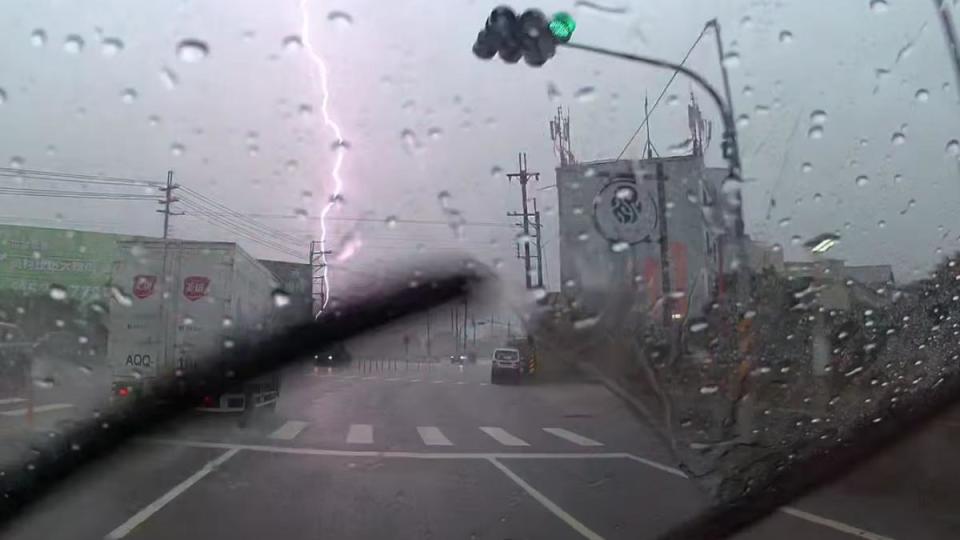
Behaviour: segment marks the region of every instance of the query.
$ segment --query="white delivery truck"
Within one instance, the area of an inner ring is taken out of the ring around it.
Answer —
[[[240,338],[266,337],[271,330],[277,281],[269,270],[234,243],[169,240],[132,240],[119,242],[111,277],[112,293],[110,303],[107,353],[113,376],[113,396],[134,399],[141,396],[149,396],[157,383],[179,376],[186,380],[200,369],[211,368],[203,363],[230,357],[224,354]],[[271,375],[229,388],[220,395],[204,395],[197,407],[220,412],[239,411],[275,403],[279,393],[279,375]],[[251,396],[254,403],[246,403]]]

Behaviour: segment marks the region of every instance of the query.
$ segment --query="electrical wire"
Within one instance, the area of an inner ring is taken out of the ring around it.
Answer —
[[[162,182],[150,181],[128,178],[97,175],[91,175],[50,171],[5,167],[0,167],[0,176],[18,177],[61,182],[105,184],[136,186],[163,186]]]
[[[244,225],[216,215],[212,215],[203,208],[192,201],[186,200],[179,200],[183,205],[194,210],[194,212],[187,214],[203,220],[260,245],[286,254],[296,258],[303,258],[303,254],[294,250],[291,246],[281,244],[275,241],[264,238],[262,234],[256,230]]]
[[[629,139],[617,156],[616,160],[620,160],[630,145],[640,132],[646,125],[650,117],[662,99],[672,83],[680,72],[680,69],[674,71],[670,78],[656,99],[653,105],[647,113],[639,126]],[[683,66],[695,48],[704,36],[709,26],[705,26],[695,41],[691,46],[681,61],[679,65]]]
[[[114,200],[143,201],[155,201],[157,198],[147,195],[104,192],[70,191],[44,189],[0,187],[0,194],[34,197],[70,198],[85,199]]]
[[[295,237],[277,229],[272,228],[257,222],[248,216],[224,205],[194,190],[182,185],[179,189],[196,199],[198,203],[220,210],[226,215],[245,222],[254,227],[261,230],[266,234],[280,240],[296,243],[301,243],[303,239]]]

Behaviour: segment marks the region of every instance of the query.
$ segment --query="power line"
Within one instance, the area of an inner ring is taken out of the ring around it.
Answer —
[[[102,184],[128,185],[141,186],[162,186],[161,182],[141,180],[130,178],[70,173],[6,167],[0,167],[0,176],[14,177],[63,182]]]
[[[188,201],[180,201],[186,206],[194,208],[195,213],[187,214],[207,222],[245,239],[271,249],[291,256],[295,258],[302,258],[303,254],[295,251],[289,247],[271,241],[264,238],[255,232],[239,227],[237,223],[230,221],[218,216],[210,215],[201,208]]]
[[[258,229],[247,224],[211,213],[208,209],[192,200],[186,199],[178,201],[187,207],[193,209],[193,212],[189,212],[184,215],[200,216],[214,220],[221,224],[233,227],[236,230],[254,238],[263,243],[268,244],[274,247],[282,247],[289,250],[290,245],[285,245],[282,240],[268,238]],[[292,244],[299,244],[299,241]]]
[[[646,113],[645,117],[637,129],[631,136],[615,160],[619,160],[625,153],[629,146],[644,127],[646,126],[650,116],[656,108],[674,80],[679,73],[679,70],[675,70],[655,101],[651,109]],[[694,49],[706,33],[708,26],[705,26],[693,44],[682,59],[679,65],[682,67]]]
[[[196,199],[201,204],[205,204],[210,207],[217,209],[234,218],[245,222],[261,230],[265,233],[278,239],[298,243],[302,240],[277,229],[274,229],[257,222],[246,215],[222,204],[188,187],[182,187],[183,191],[189,194]]]
[[[4,194],[35,197],[73,198],[82,199],[117,200],[144,201],[152,201],[156,198],[148,195],[103,192],[71,191],[44,189],[1,187],[0,188],[0,194]]]
[[[287,214],[271,214],[247,213],[242,215],[250,218],[263,219],[289,219],[319,221],[320,216],[299,216]],[[390,222],[420,225],[438,225],[451,226],[450,222],[445,220],[403,219],[390,219]],[[326,221],[362,222],[383,223],[387,222],[387,218],[343,217],[339,217],[327,216]],[[484,227],[510,228],[513,226],[500,222],[468,221],[457,225]]]

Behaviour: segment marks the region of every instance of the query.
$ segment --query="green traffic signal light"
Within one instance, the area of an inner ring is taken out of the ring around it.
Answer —
[[[570,14],[563,12],[557,12],[553,17],[549,24],[549,29],[551,33],[559,42],[564,43],[569,41],[576,27],[576,23]]]

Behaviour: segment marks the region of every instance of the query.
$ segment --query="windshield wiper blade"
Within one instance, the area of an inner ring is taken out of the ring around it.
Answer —
[[[22,450],[12,462],[0,463],[0,524],[5,524],[23,508],[83,466],[108,454],[130,438],[160,427],[196,405],[202,396],[275,371],[290,363],[302,360],[339,342],[414,314],[422,312],[478,291],[492,276],[480,264],[439,265],[431,272],[418,273],[415,283],[405,279],[384,285],[381,291],[327,310],[315,320],[294,326],[257,342],[239,343],[218,358],[202,364],[210,368],[191,376],[164,381],[154,396],[103,411],[94,418],[76,421],[60,432],[30,434],[22,440],[5,439],[4,444],[19,446]]]

